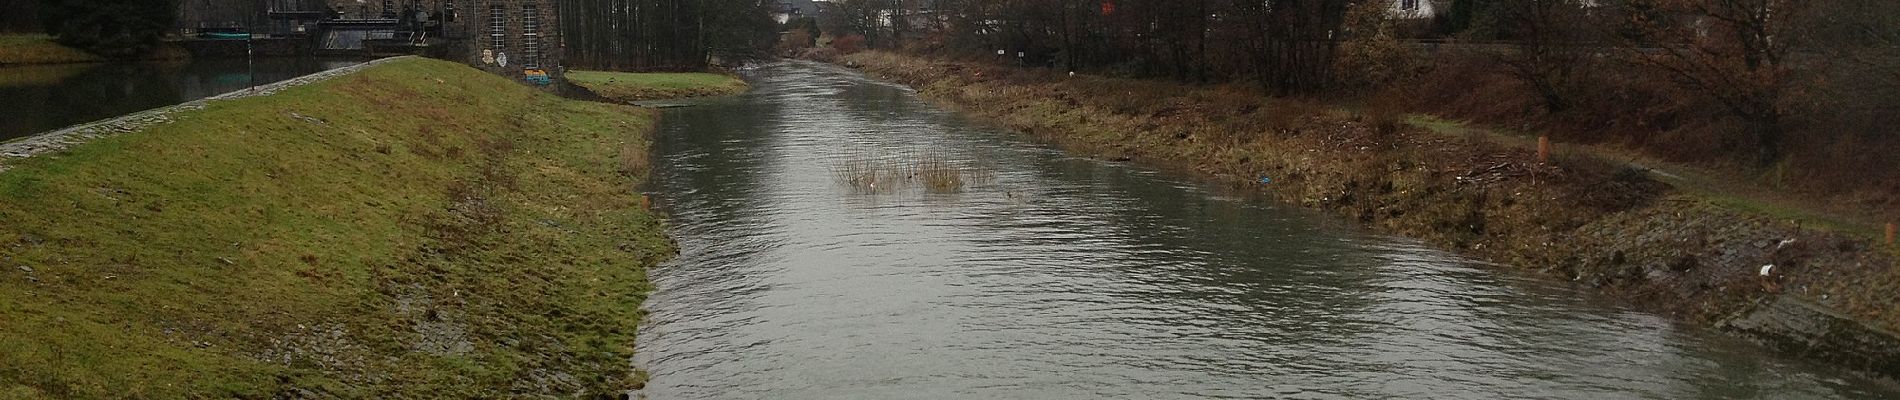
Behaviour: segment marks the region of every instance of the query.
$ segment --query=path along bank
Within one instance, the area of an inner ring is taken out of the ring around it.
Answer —
[[[1638,307],[1745,336],[1776,349],[1891,378],[1900,377],[1900,310],[1892,293],[1900,292],[1896,250],[1861,237],[1728,207],[1657,180],[1647,171],[1583,154],[1560,153],[1548,163],[1539,163],[1534,152],[1473,137],[1440,134],[1393,116],[1354,115],[1307,102],[1265,98],[1244,87],[1196,86],[1150,81],[1062,75],[1047,71],[953,62],[882,52],[864,52],[834,60],[878,77],[910,85],[933,101],[1086,154],[1191,170],[1200,175],[1258,188],[1284,201],[1326,210],[1387,232],[1410,236],[1516,268],[1532,269],[1594,288]]]
[[[98,135],[26,158],[8,159],[0,178],[0,336],[0,398],[469,397],[612,395],[639,386],[644,378],[628,363],[646,289],[645,268],[675,254],[658,217],[633,190],[648,174],[647,148],[657,112],[634,107],[563,99],[459,64],[407,57],[257,97],[210,101],[123,132]]]

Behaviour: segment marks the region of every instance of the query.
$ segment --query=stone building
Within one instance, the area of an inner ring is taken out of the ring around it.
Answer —
[[[562,58],[558,5],[556,0],[332,0],[333,7],[346,20],[354,18],[395,20],[395,36],[418,46],[427,46],[415,52],[458,61],[505,76],[521,78],[530,70],[541,70],[558,76]]]
[[[554,0],[438,0],[445,3],[444,7],[456,10],[450,14],[454,21],[445,21],[444,32],[448,39],[459,43],[451,45],[462,50],[463,54],[455,56],[473,66],[506,76],[520,77],[530,70],[539,70],[555,76],[559,76],[563,52],[559,21],[558,3]]]

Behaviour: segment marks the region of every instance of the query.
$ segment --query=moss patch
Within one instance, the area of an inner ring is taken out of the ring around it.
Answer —
[[[640,385],[628,362],[647,284],[643,269],[673,254],[659,218],[645,210],[632,188],[642,180],[654,112],[631,107],[560,99],[457,64],[415,58],[263,97],[217,102],[145,131],[108,137],[61,152],[23,160],[0,177],[0,391],[7,398],[247,398],[315,396],[460,398],[613,393]]]
[[[624,102],[671,98],[716,96],[740,93],[747,89],[747,84],[732,76],[708,73],[636,73],[593,71],[570,71],[565,74],[567,81],[608,99]]]
[[[102,57],[77,49],[64,46],[54,42],[52,36],[31,34],[0,34],[0,65],[21,64],[42,64],[96,62],[105,61]]]

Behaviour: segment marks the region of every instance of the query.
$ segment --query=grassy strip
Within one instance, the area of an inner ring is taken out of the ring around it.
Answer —
[[[660,220],[629,193],[644,177],[653,112],[630,107],[560,99],[457,64],[417,58],[267,96],[214,103],[143,132],[107,137],[58,153],[26,159],[0,178],[0,398],[249,398],[282,397],[458,398],[612,393],[640,384],[628,361],[645,289],[644,268],[673,254]]]
[[[1858,235],[1796,223],[1652,180],[1648,174],[1592,155],[1563,151],[1549,164],[1536,162],[1533,149],[1488,135],[1435,133],[1431,123],[1408,123],[1404,116],[1346,112],[1299,100],[1261,97],[1254,88],[1186,85],[1163,82],[1062,75],[1054,72],[941,61],[882,52],[865,52],[842,59],[873,74],[917,87],[928,98],[1081,152],[1183,168],[1263,190],[1286,201],[1332,212],[1383,230],[1426,240],[1447,248],[1589,285],[1640,307],[1706,324],[1716,324],[1767,297],[1786,294],[1808,299],[1864,323],[1900,331],[1900,308],[1891,294],[1900,290],[1900,269],[1893,252]],[[1813,353],[1852,358],[1856,350],[1853,343],[1818,343]],[[1775,264],[1769,277],[1759,276],[1759,266]]]
[[[0,65],[19,64],[44,64],[67,63],[99,62],[105,60],[96,55],[54,43],[52,36],[28,34],[0,34]]]
[[[594,71],[569,71],[564,75],[568,81],[608,99],[624,102],[672,98],[730,95],[745,91],[748,86],[743,81],[731,76],[708,73],[637,73]]]

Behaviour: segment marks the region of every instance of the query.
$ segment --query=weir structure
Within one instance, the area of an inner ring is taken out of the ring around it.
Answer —
[[[421,55],[461,62],[492,73],[538,84],[561,76],[565,48],[560,31],[560,8],[554,0],[262,0],[234,5],[208,0],[187,0],[180,3],[177,31],[184,40],[179,43],[197,56],[245,56],[249,55],[302,56],[310,55],[363,56]]]

